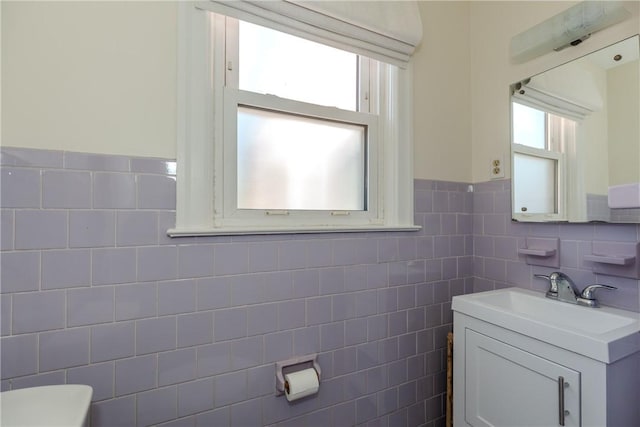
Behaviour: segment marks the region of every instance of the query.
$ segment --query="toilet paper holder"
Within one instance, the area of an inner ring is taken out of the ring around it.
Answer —
[[[285,393],[285,375],[294,372],[310,368],[313,368],[316,372],[318,376],[318,380],[320,381],[321,375],[321,369],[317,361],[317,354],[310,355],[300,356],[284,361],[276,362],[276,387],[277,395],[281,395]]]

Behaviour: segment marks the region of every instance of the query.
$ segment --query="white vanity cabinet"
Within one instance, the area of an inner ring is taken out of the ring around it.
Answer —
[[[640,332],[633,332],[633,328],[640,328],[640,321],[637,314],[629,314],[631,336],[622,340],[627,351],[615,350],[598,360],[598,351],[585,356],[566,348],[580,343],[569,338],[551,343],[540,339],[548,325],[538,319],[529,319],[516,309],[525,301],[514,301],[521,297],[544,298],[535,292],[502,290],[463,296],[454,298],[454,372],[454,427],[473,426],[557,426],[640,427]],[[516,298],[511,298],[510,306],[501,306],[497,314],[490,311],[497,309],[489,304],[479,308],[468,305],[487,302],[476,296],[492,297],[492,292],[499,297],[499,292],[517,292]],[[563,309],[557,301],[551,301],[553,309]],[[510,317],[509,309],[516,310],[515,317]],[[572,322],[569,312],[566,322]],[[531,330],[524,326],[533,323]],[[550,335],[552,342],[558,337]]]

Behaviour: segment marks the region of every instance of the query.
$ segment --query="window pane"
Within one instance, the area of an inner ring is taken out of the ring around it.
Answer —
[[[238,184],[237,193],[239,209],[302,210],[364,210],[366,206],[366,141],[366,127],[245,107],[238,107],[238,171]]]
[[[514,142],[523,145],[541,149],[547,149],[546,142],[545,119],[545,112],[520,104],[513,102],[513,120]]]
[[[239,89],[258,93],[275,95],[284,98],[354,111],[356,111],[357,99],[357,55],[242,21],[239,21]]]
[[[557,183],[556,179],[557,173],[557,161],[553,159],[544,158],[517,153],[514,153],[514,200],[513,207],[515,213],[557,213]]]

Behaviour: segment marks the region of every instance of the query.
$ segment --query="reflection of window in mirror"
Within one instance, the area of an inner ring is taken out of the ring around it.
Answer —
[[[541,108],[514,101],[512,105],[513,125],[513,156],[514,174],[513,203],[514,217],[526,217],[529,221],[538,217],[542,220],[564,220],[564,209],[566,194],[565,188],[562,184],[564,180],[565,158],[575,152],[577,122]]]

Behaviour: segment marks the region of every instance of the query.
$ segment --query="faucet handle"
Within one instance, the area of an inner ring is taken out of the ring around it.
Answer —
[[[608,285],[597,284],[593,284],[586,287],[585,287],[581,294],[581,297],[585,299],[594,300],[595,298],[595,291],[599,289],[614,290],[618,288]]]

